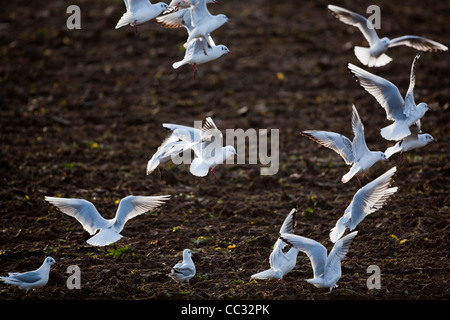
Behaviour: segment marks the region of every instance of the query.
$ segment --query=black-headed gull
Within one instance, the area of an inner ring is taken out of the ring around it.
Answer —
[[[196,176],[206,176],[210,169],[216,179],[214,168],[217,164],[222,163],[231,156],[236,154],[234,147],[230,146],[223,147],[218,143],[222,143],[223,137],[221,132],[217,128],[211,117],[208,117],[203,120],[200,128],[189,127],[187,126],[169,123],[164,123],[163,127],[172,131],[171,135],[167,138],[148,162],[147,167],[147,174],[150,174],[160,164],[171,160],[180,153],[190,149],[194,151],[195,158],[190,163],[190,173]]]
[[[190,172],[195,176],[203,177],[208,175],[209,170],[213,174],[215,179],[217,179],[214,169],[218,164],[222,164],[229,158],[236,155],[236,151],[234,147],[230,145],[223,147],[223,136],[221,131],[217,127],[210,117],[207,117],[202,124],[202,142],[196,145],[192,148],[196,156],[190,166]]]
[[[333,243],[339,240],[342,236],[347,228],[351,231],[355,229],[358,224],[368,215],[378,210],[384,206],[391,195],[397,191],[398,187],[390,187],[393,180],[393,176],[397,169],[395,166],[374,180],[359,189],[355,194],[351,202],[345,211],[343,216],[337,221],[335,227],[332,228],[330,232],[330,239]]]
[[[367,19],[361,15],[340,7],[332,5],[328,5],[328,9],[341,21],[345,23],[359,28],[368,42],[370,47],[363,47],[355,46],[354,51],[358,59],[365,65],[371,67],[379,67],[388,64],[392,59],[384,53],[390,48],[401,45],[405,45],[421,51],[429,52],[430,51],[447,51],[448,49],[445,45],[429,39],[420,36],[408,35],[391,39],[385,37],[381,39],[378,36],[372,23]]]
[[[309,130],[301,132],[301,134],[322,145],[335,151],[343,158],[347,165],[352,165],[348,173],[343,176],[341,180],[344,183],[348,182],[353,176],[360,172],[364,172],[374,165],[376,162],[387,159],[383,152],[379,151],[370,151],[366,144],[364,133],[364,127],[354,104],[352,107],[352,127],[354,134],[353,142],[345,136],[337,133],[325,131]]]
[[[295,267],[297,260],[298,250],[294,247],[290,248],[286,253],[283,251],[287,245],[284,241],[278,238],[273,247],[273,249],[269,257],[270,269],[254,274],[250,277],[253,279],[277,279],[281,280],[285,274],[289,272]],[[294,233],[295,219],[296,209],[292,209],[291,211],[285,219],[280,229],[280,233]]]
[[[401,156],[406,152],[410,150],[423,147],[434,140],[433,136],[429,134],[420,134],[420,129],[416,126],[412,126],[410,129],[412,133],[400,141],[399,141],[393,146],[386,149],[385,152],[386,157],[389,158],[394,154],[400,152]]]
[[[385,110],[387,119],[394,121],[394,123],[380,130],[381,136],[387,140],[393,140],[398,141],[412,134],[409,127],[418,122],[429,109],[427,104],[423,102],[416,105],[414,97],[415,75],[415,65],[420,56],[418,54],[414,59],[411,68],[409,87],[404,100],[402,97],[398,88],[391,82],[381,77],[368,72],[350,63],[348,65],[349,70],[357,80],[360,85],[375,98],[378,102]]]
[[[329,288],[330,292],[334,287],[337,287],[336,283],[341,277],[342,273],[341,266],[341,262],[345,257],[350,247],[353,238],[358,234],[356,230],[337,241],[334,245],[329,255],[327,257],[327,250],[323,245],[316,241],[302,236],[288,233],[283,233],[279,236],[282,240],[295,247],[300,251],[305,253],[309,257],[313,271],[313,278],[305,280],[308,282],[319,288]]]
[[[153,4],[148,0],[124,0],[126,8],[126,12],[122,16],[118,22],[115,28],[117,29],[129,24],[129,25],[134,27],[138,25],[146,22],[153,19],[161,14],[165,10],[168,8],[167,4],[163,2]]]
[[[176,69],[186,64],[191,64],[194,74],[194,78],[196,78],[197,72],[197,65],[203,64],[217,59],[226,54],[231,52],[225,45],[216,45],[210,35],[207,41],[203,41],[199,39],[195,39],[189,46],[186,51],[183,60],[173,63],[173,68]],[[204,45],[206,42],[206,46]]]
[[[159,207],[170,198],[170,194],[162,196],[127,196],[120,201],[115,217],[112,219],[107,219],[103,218],[92,203],[84,199],[66,198],[50,197],[46,196],[44,199],[56,207],[62,212],[77,219],[88,233],[93,236],[86,241],[89,244],[95,246],[105,246],[114,243],[122,238],[121,232],[126,222],[131,219],[137,216]]]
[[[146,170],[147,175],[151,174],[159,165],[165,163],[174,159],[174,157],[185,151],[190,150],[196,144],[201,142],[201,130],[196,128],[168,123],[163,123],[162,126],[171,131],[171,133],[158,148],[156,152],[148,162]]]
[[[31,271],[20,273],[8,273],[8,276],[0,277],[0,280],[8,284],[15,285],[21,288],[26,290],[28,293],[28,290],[45,286],[47,283],[49,278],[50,268],[56,261],[51,257],[46,257],[42,265],[38,269]]]
[[[207,39],[212,32],[220,27],[228,21],[228,17],[224,14],[212,15],[207,8],[206,0],[192,0],[187,14],[184,15],[182,23],[188,32],[188,37],[184,45],[185,48],[188,48],[192,41],[198,38],[202,41]]]
[[[192,259],[192,253],[190,249],[184,249],[183,254],[183,261],[176,264],[172,267],[171,272],[168,276],[177,281],[182,282],[187,281],[188,285],[190,289],[190,285],[189,280],[196,275],[196,270],[195,265]]]

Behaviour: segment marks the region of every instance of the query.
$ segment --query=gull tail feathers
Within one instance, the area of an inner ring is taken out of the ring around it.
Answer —
[[[399,125],[398,123],[394,122],[394,123],[388,126],[381,129],[380,132],[383,138],[387,140],[399,141],[408,136],[412,133],[407,125]]]
[[[396,153],[401,151],[402,149],[402,148],[399,143],[398,143],[393,146],[386,149],[384,153],[386,157],[387,158],[389,159],[392,155]]]
[[[160,163],[159,159],[153,159],[153,158],[149,160],[147,165],[146,172],[147,175],[151,174],[157,167]]]
[[[183,61],[179,61],[172,64],[174,65],[172,65],[174,69],[177,69],[186,63],[182,60]]]
[[[370,48],[355,46],[354,50],[355,54],[360,61],[362,63],[367,66],[372,67],[380,67],[385,65],[392,61],[392,60],[388,55],[384,54],[384,53],[377,57],[372,56],[370,52]]]
[[[345,214],[337,221],[335,227],[331,228],[329,236],[330,236],[330,240],[334,243],[338,241],[341,238],[345,231],[347,227],[347,225],[350,219],[350,215],[346,214]]]
[[[357,174],[360,170],[360,166],[358,165],[353,165],[348,173],[343,176],[341,180],[344,183],[346,183],[353,178],[354,175]]]
[[[124,14],[123,15],[118,22],[115,28],[116,29],[120,28],[129,24],[131,23],[129,22],[133,22],[130,12],[129,14],[128,12]]]
[[[100,229],[100,232],[99,232],[95,235],[87,240],[86,242],[91,245],[96,246],[105,246],[113,243],[121,239],[122,235],[110,229]]]
[[[251,278],[252,279],[274,279],[272,278],[280,279],[279,275],[273,269],[269,269],[252,275]]]
[[[208,175],[209,169],[210,167],[200,158],[195,158],[192,162],[190,166],[190,172],[195,176],[203,177]]]

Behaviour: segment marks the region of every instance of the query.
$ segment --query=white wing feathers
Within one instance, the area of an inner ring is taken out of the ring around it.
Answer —
[[[91,235],[95,234],[96,231],[106,226],[107,222],[100,214],[92,203],[86,200],[82,199],[61,198],[55,197],[50,197],[46,196],[44,199],[56,207],[61,211],[66,214],[73,217],[80,222],[84,229]]]
[[[130,196],[126,197],[121,200],[116,214],[115,221],[114,225],[116,232],[120,232],[127,221],[137,216],[152,210],[161,205],[170,198],[170,195],[164,195],[162,196]]]

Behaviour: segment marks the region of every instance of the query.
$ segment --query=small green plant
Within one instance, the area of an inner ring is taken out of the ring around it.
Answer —
[[[108,256],[119,257],[123,255],[124,253],[128,253],[130,250],[130,249],[127,244],[126,246],[122,247],[109,249],[107,254],[105,255]]]

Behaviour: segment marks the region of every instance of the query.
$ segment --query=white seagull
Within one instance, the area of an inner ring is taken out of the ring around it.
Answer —
[[[187,28],[188,32],[188,37],[186,42],[184,46],[187,48],[190,44],[191,41],[197,38],[203,39],[207,39],[209,34],[220,27],[224,24],[229,20],[227,16],[223,14],[212,15],[207,8],[206,0],[192,0],[189,10],[190,12],[190,20],[185,15],[183,19],[184,21],[183,25]]]
[[[297,248],[298,250],[304,252],[309,257],[313,271],[313,278],[305,280],[308,282],[319,288],[329,288],[330,292],[334,287],[337,287],[336,283],[341,277],[342,273],[341,266],[341,262],[345,257],[350,247],[353,238],[357,235],[357,231],[354,231],[336,242],[328,256],[327,255],[327,250],[323,245],[316,241],[311,239],[293,234],[283,233],[279,236],[282,240]]]
[[[192,162],[189,153],[189,159],[177,158],[177,162],[182,161],[190,162],[190,173],[196,176],[206,176],[209,169],[216,179],[214,168],[217,164],[223,163],[227,158],[236,153],[234,147],[231,146],[223,147],[218,143],[222,143],[223,137],[221,132],[217,128],[210,116],[203,120],[200,128],[189,127],[187,126],[169,123],[164,123],[163,127],[172,131],[171,135],[167,138],[148,162],[147,167],[147,174],[153,172],[159,164],[172,160],[181,153],[187,150],[193,150],[195,157]],[[221,153],[224,157],[219,157]]]
[[[28,292],[28,290],[45,286],[47,283],[49,278],[50,268],[56,261],[51,257],[46,257],[43,263],[37,270],[20,273],[8,273],[8,276],[0,277],[0,280],[8,284],[12,284],[24,289]]]
[[[420,130],[417,126],[413,126],[409,129],[413,132],[411,134],[395,144],[395,145],[386,149],[385,152],[386,157],[389,158],[394,154],[400,152],[400,155],[403,156],[405,152],[414,149],[423,147],[434,140],[433,136],[429,134],[420,134]]]
[[[158,148],[156,152],[148,162],[146,170],[147,175],[151,174],[159,165],[175,159],[179,155],[187,150],[191,150],[194,145],[201,142],[201,130],[195,128],[179,125],[167,123],[163,123],[162,126],[171,131],[171,133]]]
[[[46,196],[45,200],[52,204],[64,213],[75,218],[81,223],[83,227],[92,237],[85,241],[89,244],[95,246],[105,246],[114,243],[122,238],[121,232],[126,222],[135,217],[158,207],[170,198],[170,195],[162,196],[127,196],[120,201],[115,217],[112,219],[107,219],[103,218],[92,203],[84,199],[66,198],[50,197]]]
[[[191,64],[194,74],[194,78],[196,78],[197,72],[197,65],[206,63],[215,60],[219,58],[223,55],[232,52],[224,45],[216,45],[210,35],[207,41],[202,41],[203,40],[198,39],[194,39],[189,46],[186,51],[183,60],[173,63],[173,68],[176,69],[186,64]],[[208,45],[204,46],[205,42]]]
[[[445,45],[429,39],[420,36],[408,35],[391,39],[385,37],[381,39],[378,36],[372,23],[363,16],[356,13],[340,7],[332,5],[328,5],[328,8],[332,14],[336,16],[339,20],[345,23],[359,28],[368,42],[370,47],[363,47],[355,46],[354,51],[358,59],[365,65],[371,67],[379,67],[388,64],[392,59],[384,53],[390,48],[401,45],[405,45],[421,51],[429,52],[430,51],[447,51],[448,49]]]
[[[138,25],[146,22],[153,19],[161,14],[165,10],[169,7],[167,4],[163,2],[153,4],[148,0],[124,0],[126,11],[120,19],[117,24],[115,28],[117,29],[129,24],[129,25],[134,27]]]
[[[287,245],[284,241],[278,238],[273,247],[273,249],[269,257],[270,269],[254,274],[250,277],[253,279],[277,279],[281,280],[285,274],[289,272],[295,267],[297,260],[298,250],[294,247],[290,248],[286,253],[283,251]],[[295,219],[296,209],[292,209],[291,211],[285,219],[280,229],[280,233],[294,233]]]
[[[344,160],[347,165],[352,165],[348,173],[343,176],[341,180],[344,183],[348,182],[353,176],[360,172],[364,172],[374,165],[376,162],[387,159],[383,152],[379,151],[370,151],[366,144],[364,133],[364,127],[355,106],[353,104],[352,123],[352,127],[354,134],[353,142],[346,137],[340,134],[326,131],[309,130],[299,133],[320,144],[337,152]]]
[[[394,187],[390,188],[394,174],[398,168],[394,167],[389,170],[374,180],[364,186],[357,191],[348,207],[346,209],[343,216],[338,220],[335,226],[330,230],[330,240],[334,243],[340,239],[347,228],[351,231],[355,229],[358,224],[368,215],[378,210],[384,206],[391,195],[397,191],[398,187]]]
[[[192,259],[192,253],[190,249],[185,249],[183,252],[183,261],[176,264],[172,267],[171,272],[168,276],[177,281],[181,282],[185,281],[188,282],[189,289],[190,289],[190,285],[189,280],[196,275],[196,270],[195,265]]]
[[[221,131],[217,127],[210,117],[207,117],[202,124],[202,142],[194,146],[193,149],[196,156],[193,160],[190,167],[190,172],[195,176],[203,177],[208,175],[209,170],[213,174],[215,179],[217,179],[214,168],[219,164],[222,164],[229,158],[237,155],[234,147],[230,145],[223,147],[223,136]]]
[[[380,130],[381,136],[387,140],[393,140],[398,141],[412,134],[409,127],[419,121],[428,110],[428,105],[422,102],[416,105],[414,98],[415,74],[415,65],[420,56],[418,54],[414,59],[412,64],[410,76],[410,82],[409,87],[404,100],[397,87],[389,81],[381,77],[368,72],[350,63],[348,64],[348,68],[363,88],[372,95],[385,110],[387,119],[394,121],[394,123]]]

